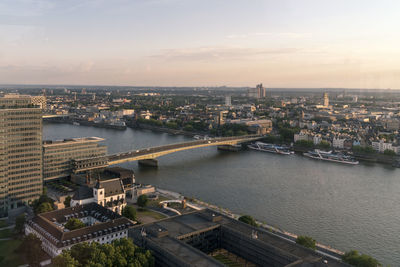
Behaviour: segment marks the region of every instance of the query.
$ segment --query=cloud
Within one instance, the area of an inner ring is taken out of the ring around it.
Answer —
[[[92,61],[88,61],[86,62],[80,63],[78,69],[79,72],[89,72],[93,69],[94,65],[94,62]]]
[[[297,39],[309,37],[311,36],[311,34],[305,33],[285,32],[278,33],[270,32],[252,32],[254,33],[238,34],[233,34],[225,36],[225,38],[230,39],[245,39],[266,36],[277,38],[284,38]]]
[[[52,0],[2,0],[0,3],[0,15],[19,16],[36,16],[41,15],[47,11],[52,9],[55,5],[56,2]]]
[[[168,60],[196,61],[221,60],[239,60],[255,58],[259,59],[268,56],[280,55],[285,54],[291,54],[300,50],[296,48],[280,48],[274,49],[254,48],[232,47],[201,47],[199,48],[177,49],[166,49],[162,50],[160,54],[155,55],[151,56],[152,58]]]

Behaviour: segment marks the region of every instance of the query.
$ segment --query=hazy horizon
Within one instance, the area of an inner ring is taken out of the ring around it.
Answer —
[[[264,0],[247,1],[173,0],[60,1],[46,0],[5,0],[0,3],[0,84],[24,84],[51,85],[195,87],[252,87],[261,82],[268,88],[303,88],[400,89],[400,51],[399,18],[400,2],[392,0],[376,1],[371,0],[335,1],[306,0],[302,1],[286,0],[280,1]]]

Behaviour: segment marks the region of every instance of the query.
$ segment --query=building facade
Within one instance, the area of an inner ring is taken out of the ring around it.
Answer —
[[[328,93],[324,93],[323,96],[323,105],[324,107],[328,107],[329,105],[329,97]]]
[[[386,151],[384,150],[389,150],[393,151],[397,154],[399,154],[399,147],[395,146],[391,143],[387,143],[383,140],[379,140],[378,142],[372,142],[372,146],[374,150],[380,153],[384,153]]]
[[[346,139],[338,137],[334,137],[332,141],[332,146],[335,148],[343,149],[345,147],[344,143],[345,144]]]
[[[77,206],[91,203],[95,203],[121,215],[122,210],[126,205],[126,193],[122,182],[120,178],[115,178],[97,182],[94,187],[84,186],[79,187],[77,191],[74,195],[71,200],[71,206]]]
[[[32,97],[24,95],[6,95],[0,98],[0,211],[1,215],[5,215],[11,210],[22,206],[38,198],[42,192],[43,185],[42,172],[42,109],[32,103]]]
[[[66,177],[72,174],[74,170],[74,161],[82,159],[104,157],[107,153],[107,147],[98,143],[104,141],[104,139],[96,137],[88,137],[86,138],[79,138],[67,139],[56,141],[43,141],[43,177],[45,181]]]
[[[44,251],[48,253],[52,258],[62,253],[63,250],[69,249],[74,245],[83,242],[97,242],[101,244],[109,244],[114,240],[128,237],[128,228],[135,224],[134,222],[96,204],[92,203],[87,205],[82,205],[40,214],[25,224],[25,234],[35,234],[42,242],[42,247]],[[86,227],[77,229],[71,231],[63,227],[71,217],[78,219],[86,225]]]

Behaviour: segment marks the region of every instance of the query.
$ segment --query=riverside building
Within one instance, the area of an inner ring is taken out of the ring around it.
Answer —
[[[43,141],[43,177],[45,181],[66,177],[72,174],[74,166],[73,161],[82,159],[91,158],[105,157],[107,153],[107,147],[98,143],[104,141],[104,139],[97,137],[87,137],[85,138],[77,138],[54,141]]]
[[[0,216],[6,216],[9,212],[25,205],[38,198],[42,192],[42,186],[43,182],[42,175],[42,109],[38,106],[33,104],[31,96],[11,94],[0,98]]]
[[[254,227],[211,210],[206,209],[197,211],[134,227],[129,229],[129,237],[133,239],[135,244],[151,251],[155,258],[156,266],[227,266],[215,259],[219,258],[228,258],[240,266],[312,267],[345,267],[349,265],[330,257],[326,254],[322,254],[297,244],[289,239],[258,227]]]

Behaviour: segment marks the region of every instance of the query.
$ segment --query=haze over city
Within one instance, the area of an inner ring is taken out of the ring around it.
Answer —
[[[320,1],[316,0],[294,1],[242,1],[194,1],[172,0],[128,1],[57,1],[43,0],[22,1],[6,0],[0,2],[0,84],[58,84],[180,86],[252,86],[257,82],[263,82],[267,87],[338,88],[400,89],[399,47],[400,43],[398,11],[400,7],[399,1]]]

